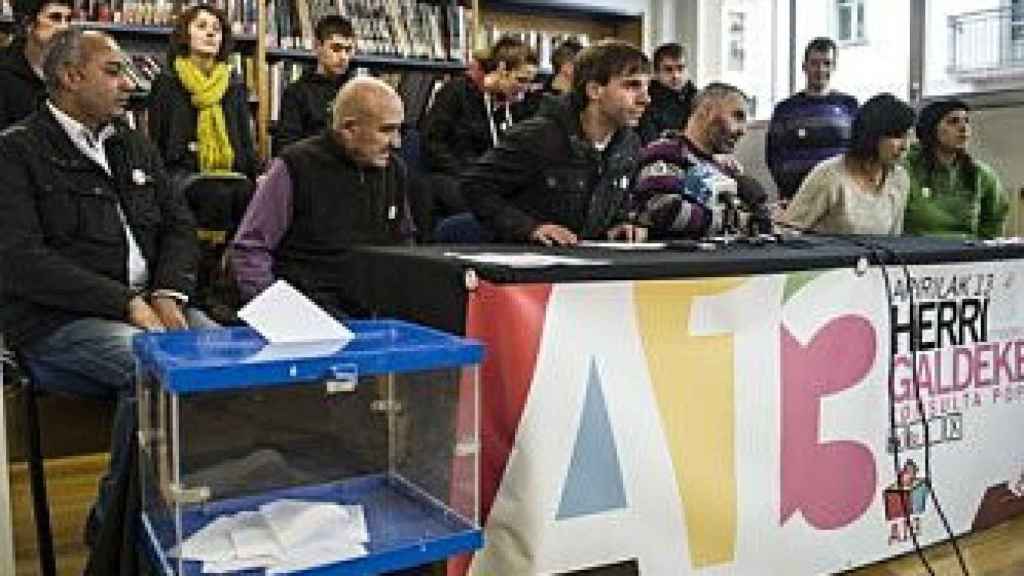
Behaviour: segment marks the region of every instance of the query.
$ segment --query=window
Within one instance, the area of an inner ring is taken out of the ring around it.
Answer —
[[[730,11],[728,14],[728,27],[727,31],[728,43],[728,70],[732,72],[743,72],[745,59],[745,23],[746,15],[742,12]]]
[[[862,43],[866,42],[865,27],[865,13],[864,0],[835,0],[836,40],[841,43]]]
[[[1010,5],[1010,40],[1017,43],[1024,41],[1024,0],[1011,0]]]

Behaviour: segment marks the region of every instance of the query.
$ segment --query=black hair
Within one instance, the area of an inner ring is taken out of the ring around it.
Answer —
[[[62,5],[74,10],[75,6],[74,0],[12,0],[11,7],[13,13],[14,27],[14,35],[13,42],[19,46],[23,46],[27,36],[28,30],[37,20],[38,16],[46,6],[55,4]]]
[[[225,13],[213,5],[197,4],[186,8],[175,17],[175,23],[170,36],[167,60],[168,66],[173,67],[175,59],[180,56],[188,57],[189,53],[190,41],[189,27],[201,12],[206,12],[216,17],[220,23],[222,36],[220,47],[216,56],[216,60],[222,62],[226,61],[233,48],[233,40],[230,24]]]
[[[475,52],[474,57],[480,64],[485,74],[498,70],[499,64],[504,63],[506,70],[513,70],[529,63],[537,64],[537,57],[533,50],[517,37],[510,35],[504,35],[497,40],[493,46]]]
[[[317,23],[315,29],[315,37],[320,42],[325,42],[335,35],[339,35],[348,38],[354,38],[355,35],[353,26],[349,19],[343,16],[335,14],[330,14],[321,18]]]
[[[831,54],[833,61],[833,66],[837,58],[837,44],[829,37],[814,37],[805,47],[803,62],[807,62],[808,59],[811,52],[825,52]]]
[[[853,121],[850,147],[847,153],[849,158],[862,163],[878,160],[878,144],[882,139],[904,137],[909,129],[914,125],[915,113],[911,107],[890,93],[881,93],[867,100],[859,109]]]
[[[685,56],[683,46],[678,43],[666,43],[657,47],[653,54],[653,67],[656,71],[661,63],[665,58],[676,60],[683,61]]]
[[[630,75],[650,72],[650,60],[643,52],[631,44],[621,40],[604,40],[581,51],[575,61],[571,98],[574,105],[581,109],[585,107],[588,101],[587,88],[588,83],[593,82],[603,86],[608,84],[613,77]]]
[[[550,62],[553,74],[558,74],[563,66],[573,61],[578,54],[583,48],[582,44],[577,39],[569,38],[561,43],[551,54]]]
[[[962,110],[966,112],[970,112],[970,107],[963,101],[956,99],[948,99],[931,102],[919,111],[916,132],[921,149],[926,171],[925,176],[925,183],[931,186],[933,177],[939,164],[936,151],[938,146],[937,127],[946,115],[954,111]],[[976,191],[979,184],[977,179],[978,165],[967,151],[958,151],[955,161],[963,172],[965,179],[973,184],[972,190]]]

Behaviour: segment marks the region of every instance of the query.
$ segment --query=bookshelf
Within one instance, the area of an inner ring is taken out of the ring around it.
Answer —
[[[629,42],[639,47],[643,47],[643,14],[588,3],[584,0],[474,0],[473,14],[476,19],[472,28],[477,32],[474,38],[475,48],[489,45],[504,33],[518,34],[537,50],[542,70],[548,66],[550,51],[560,40],[569,36],[576,37],[585,45],[607,38],[615,38]]]
[[[314,22],[328,13],[343,14],[353,21],[360,50],[353,58],[350,66],[395,78],[394,73],[439,76],[463,71],[470,51],[467,40],[472,34],[468,27],[473,23],[471,0],[213,0],[205,2],[227,10],[231,22],[236,51],[231,60],[237,72],[245,78],[255,106],[254,125],[258,153],[262,159],[268,159],[272,108],[279,101],[285,75],[272,73],[272,67],[287,63],[297,66],[313,66],[316,58],[312,50]],[[156,0],[156,6],[131,0],[79,0],[79,10],[85,14],[98,14],[97,5],[114,6],[115,10],[106,9],[104,16],[110,20],[81,20],[74,25],[87,29],[104,31],[116,37],[130,55],[145,54],[162,66],[171,29],[168,22],[172,1]],[[8,3],[0,0],[0,33],[13,31],[13,21]],[[421,108],[422,104],[407,102],[407,108]],[[423,91],[399,90],[404,95]],[[271,79],[279,80],[279,85],[271,85]]]
[[[245,77],[255,104],[255,139],[261,159],[268,159],[272,110],[278,103],[283,85],[297,74],[299,67],[314,65],[312,23],[327,13],[343,13],[353,21],[359,48],[350,65],[380,74],[399,84],[409,78],[409,87],[396,86],[406,101],[407,122],[415,125],[430,94],[429,86],[448,75],[463,72],[473,49],[486,46],[502,33],[520,33],[537,48],[542,67],[547,67],[549,50],[557,40],[571,34],[587,43],[611,36],[642,46],[643,15],[589,4],[584,0],[214,0],[208,2],[228,11],[238,56],[234,57],[236,71]],[[166,23],[173,3],[169,0],[155,0],[156,4],[131,0],[78,0],[83,14],[101,14],[97,6],[115,7],[101,12],[110,21],[85,20],[76,24],[85,28],[105,31],[116,37],[130,54],[143,53],[161,65],[171,29]],[[14,27],[8,4],[0,0],[0,32],[8,32]]]

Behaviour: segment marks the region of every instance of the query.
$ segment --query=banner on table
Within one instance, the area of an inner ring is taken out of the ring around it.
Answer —
[[[473,558],[470,573],[489,576],[561,573],[625,561],[636,561],[642,575],[809,574],[836,571],[912,550],[907,525],[917,530],[923,545],[944,537],[933,496],[938,499],[956,532],[987,527],[1024,510],[1024,346],[1023,261],[913,267],[909,283],[899,269],[889,268],[889,291],[878,268],[861,275],[849,269],[715,279],[498,286],[484,283],[470,298],[467,333],[488,343],[482,382],[482,509],[485,520],[485,548]],[[912,377],[911,339],[917,343],[918,404]],[[925,434],[930,442],[931,490],[925,479]],[[890,401],[890,356],[894,370]]]

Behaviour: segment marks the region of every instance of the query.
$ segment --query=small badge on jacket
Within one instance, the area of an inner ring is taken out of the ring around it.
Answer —
[[[149,177],[142,169],[138,168],[134,168],[131,173],[131,178],[133,183],[138,186],[143,186],[149,181]]]

